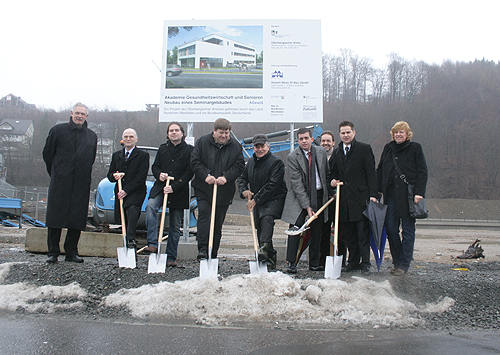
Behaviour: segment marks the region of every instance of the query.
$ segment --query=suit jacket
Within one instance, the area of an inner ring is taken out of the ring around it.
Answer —
[[[304,208],[311,207],[316,211],[325,203],[328,201],[328,188],[330,180],[329,176],[327,156],[324,148],[313,144],[311,148],[311,152],[316,159],[317,168],[320,178],[323,190],[323,201],[318,201],[317,206],[311,206],[310,192],[308,178],[308,165],[304,153],[300,147],[297,148],[290,153],[287,158],[287,168],[289,175],[289,186],[285,202],[285,205],[282,216],[282,220],[293,225]],[[322,216],[325,223],[328,219],[328,212],[326,208]],[[313,190],[315,187],[315,182],[312,182]]]
[[[330,172],[330,177],[345,183],[340,188],[340,213],[339,217],[341,221],[358,221],[365,218],[362,214],[370,197],[376,198],[378,193],[374,154],[370,145],[365,143],[359,142],[354,139],[351,144],[350,152],[345,156],[343,142],[338,145],[333,154],[334,157]]]
[[[125,150],[124,148],[114,153],[107,176],[110,182],[118,182],[113,176],[116,171],[125,173],[122,179],[122,189],[127,192],[127,196],[124,198],[123,203],[124,208],[133,205],[142,206],[146,195],[146,180],[149,167],[149,154],[135,147],[127,161],[125,161]],[[119,202],[118,198],[115,198],[115,220],[118,212],[119,217]],[[115,197],[118,192],[118,184],[115,185]]]

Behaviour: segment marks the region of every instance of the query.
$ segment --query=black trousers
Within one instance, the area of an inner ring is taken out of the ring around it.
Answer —
[[[68,229],[67,232],[64,245],[64,248],[67,259],[79,254],[78,253],[77,247],[81,232],[80,230],[72,229]],[[62,229],[58,228],[54,228],[48,227],[47,240],[48,247],[48,251],[47,255],[56,257],[60,255],[60,248],[59,246]]]
[[[321,238],[323,230],[324,215],[321,215],[309,224],[310,229],[309,254],[309,267],[316,267],[320,265],[320,250]],[[300,235],[289,235],[287,243],[287,262],[295,264],[300,241]],[[306,209],[303,209],[296,222],[295,225],[299,227],[303,225],[308,214]],[[322,201],[323,195],[323,190],[317,190],[317,201]]]
[[[126,236],[127,240],[135,240],[136,236],[137,227],[139,216],[140,218],[141,211],[141,207],[136,205],[130,205],[125,208],[125,210]]]
[[[197,237],[198,245],[198,251],[208,251],[210,224],[212,204],[211,200],[197,198],[198,206]],[[212,258],[216,258],[220,244],[222,233],[222,228],[229,205],[216,205],[215,220],[212,253]]]
[[[369,221],[364,216],[363,219],[359,221],[347,222],[339,222],[339,228],[340,235],[344,235],[349,253],[348,264],[353,266],[370,267],[370,256]]]
[[[275,222],[273,216],[263,216],[262,218],[258,218],[258,211],[254,210],[254,216],[255,226],[257,231],[258,241],[260,246],[264,243],[270,243],[272,247],[272,240],[274,229]]]

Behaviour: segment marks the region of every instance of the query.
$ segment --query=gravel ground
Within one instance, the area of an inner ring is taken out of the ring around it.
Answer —
[[[349,282],[356,276],[377,282],[389,281],[396,294],[401,298],[419,305],[435,302],[447,296],[455,300],[454,306],[442,313],[424,313],[415,315],[424,321],[410,327],[424,330],[461,329],[500,329],[500,261],[472,261],[456,264],[415,261],[406,277],[395,277],[389,274],[390,262],[385,261],[380,272],[365,274],[342,273],[341,280]],[[0,243],[0,264],[14,262],[8,273],[0,274],[0,285],[7,285],[22,282],[37,286],[51,285],[56,286],[68,285],[76,281],[89,295],[81,299],[83,306],[79,308],[61,308],[54,311],[57,316],[75,316],[91,319],[125,319],[129,321],[136,321],[126,307],[108,307],[103,304],[103,298],[122,289],[136,288],[144,285],[167,281],[171,282],[196,278],[199,274],[199,264],[194,261],[180,261],[178,268],[168,268],[165,274],[147,274],[147,257],[138,257],[138,269],[119,269],[116,259],[108,258],[86,257],[84,264],[78,264],[61,261],[53,265],[46,264],[46,255],[26,253],[22,244]],[[219,265],[220,278],[224,278],[238,274],[248,274],[248,264],[243,260],[221,259]],[[323,279],[323,272],[310,272],[303,261],[299,266],[298,279]],[[52,302],[62,304],[75,302],[75,297],[62,297]],[[21,314],[28,311],[22,307],[17,307],[14,313]]]

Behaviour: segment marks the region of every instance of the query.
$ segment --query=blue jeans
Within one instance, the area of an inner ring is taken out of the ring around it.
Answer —
[[[177,250],[181,232],[180,229],[182,222],[184,209],[168,208],[169,216],[169,228],[166,251],[167,257],[167,261],[176,261],[177,257]],[[158,229],[157,214],[163,203],[163,194],[159,194],[154,198],[149,198],[146,208],[146,212],[147,242],[148,246],[153,246],[158,247],[158,235],[159,231]]]
[[[388,206],[385,220],[387,236],[389,241],[394,267],[405,271],[408,271],[413,256],[415,237],[415,219],[408,215],[402,217],[398,216],[394,190],[389,189],[385,198],[385,202]],[[402,228],[401,235],[400,234],[400,227]]]

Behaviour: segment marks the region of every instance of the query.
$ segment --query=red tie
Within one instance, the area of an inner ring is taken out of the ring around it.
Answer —
[[[311,188],[311,165],[312,159],[311,152],[307,152],[308,159],[309,173],[309,188]]]

